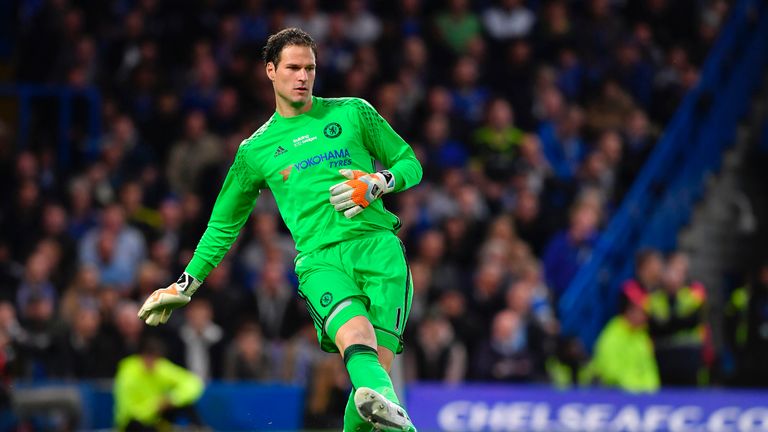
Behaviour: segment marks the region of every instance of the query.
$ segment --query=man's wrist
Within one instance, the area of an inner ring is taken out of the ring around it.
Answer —
[[[394,175],[391,171],[387,170],[381,170],[376,174],[379,174],[383,177],[385,184],[384,194],[394,191],[396,183],[396,180]]]
[[[191,275],[196,279],[200,281],[204,281],[208,274],[212,271],[215,266],[210,263],[206,260],[202,258],[199,254],[195,253],[184,270],[187,273]]]
[[[203,282],[184,271],[175,284],[181,289],[181,293],[189,297],[193,295]]]

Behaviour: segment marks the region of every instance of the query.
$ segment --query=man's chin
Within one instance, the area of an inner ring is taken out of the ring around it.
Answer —
[[[307,95],[309,96],[303,96],[294,98],[290,101],[292,106],[297,108],[302,107],[310,103],[311,99],[311,95]]]

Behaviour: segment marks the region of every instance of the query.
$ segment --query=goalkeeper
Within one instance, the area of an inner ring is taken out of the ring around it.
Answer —
[[[301,29],[290,28],[271,35],[263,51],[267,77],[273,82],[277,110],[270,119],[241,144],[214,206],[207,228],[184,272],[177,282],[150,295],[138,314],[149,325],[165,324],[173,309],[186,304],[211,270],[222,260],[249,216],[261,189],[271,189],[282,217],[293,236],[298,252],[295,264],[300,293],[313,319],[323,351],[341,353],[354,386],[344,414],[344,431],[406,431],[415,429],[395,393],[388,373],[395,355],[403,350],[402,336],[411,305],[412,286],[403,246],[395,234],[400,226],[398,218],[385,209],[380,198],[383,194],[401,191],[417,184],[421,180],[422,169],[411,148],[366,101],[355,98],[324,99],[312,95],[316,72],[316,43]],[[380,161],[387,169],[376,173],[374,160]]]

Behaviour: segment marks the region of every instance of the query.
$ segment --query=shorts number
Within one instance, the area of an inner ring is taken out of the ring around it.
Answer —
[[[395,331],[399,331],[400,326],[401,310],[403,308],[397,308],[396,319]]]

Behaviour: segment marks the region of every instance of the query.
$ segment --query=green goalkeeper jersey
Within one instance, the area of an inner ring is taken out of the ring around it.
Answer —
[[[299,256],[329,245],[380,231],[398,231],[399,219],[385,209],[381,200],[376,200],[357,216],[349,220],[329,203],[330,187],[345,180],[338,170],[348,169],[375,172],[375,160],[379,160],[396,178],[395,192],[418,184],[422,175],[422,168],[412,149],[366,101],[356,98],[327,99],[313,96],[311,110],[298,116],[287,118],[276,113],[240,146],[214,206],[208,225],[185,271],[201,281],[221,261],[250,215],[261,189],[269,188],[274,196],[283,219],[292,234]]]

